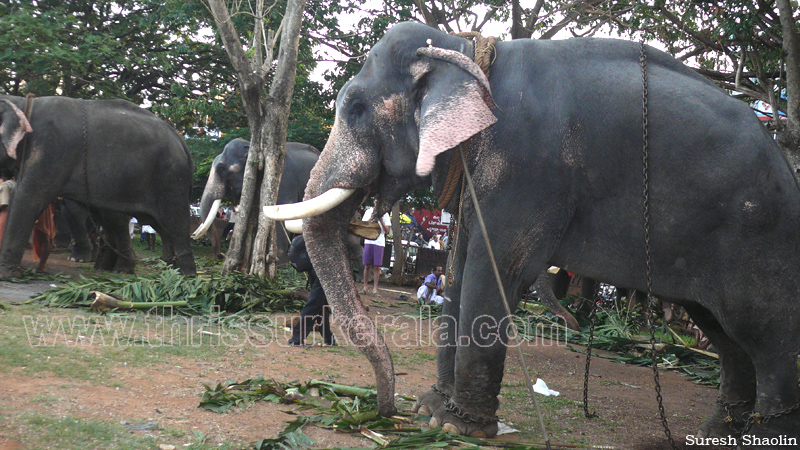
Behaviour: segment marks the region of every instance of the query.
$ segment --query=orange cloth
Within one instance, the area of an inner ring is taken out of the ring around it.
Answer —
[[[39,236],[43,234],[48,237],[49,242],[52,247],[53,240],[56,234],[56,227],[54,221],[54,209],[52,203],[40,214],[34,225],[33,242],[33,252],[35,260],[40,260],[40,254],[42,243]],[[41,233],[36,233],[37,229]]]

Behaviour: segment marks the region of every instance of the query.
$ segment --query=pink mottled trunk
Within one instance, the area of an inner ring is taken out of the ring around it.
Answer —
[[[355,195],[336,208],[326,213],[304,221],[304,234],[309,254],[332,309],[349,341],[363,352],[372,365],[376,376],[379,412],[383,417],[393,416],[397,411],[394,402],[395,383],[393,366],[390,354],[382,337],[359,299],[350,266],[348,252],[345,244],[349,221],[357,205]],[[318,195],[309,188],[305,198],[312,198]]]

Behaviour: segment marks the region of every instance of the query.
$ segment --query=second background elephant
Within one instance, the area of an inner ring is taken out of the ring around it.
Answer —
[[[234,204],[238,205],[242,192],[244,173],[250,144],[246,139],[237,138],[229,142],[214,160],[202,197],[200,207],[200,223],[204,224],[209,215],[216,216],[218,207],[212,209],[215,200],[222,200],[230,190]],[[285,162],[278,193],[277,204],[284,204],[297,202],[302,200],[311,170],[319,158],[320,151],[311,145],[294,142],[287,142]],[[277,239],[279,263],[283,265],[288,264],[287,251],[290,241],[289,237],[282,224],[278,224]],[[196,239],[206,233],[207,229],[195,234]],[[216,230],[217,234],[223,230]]]

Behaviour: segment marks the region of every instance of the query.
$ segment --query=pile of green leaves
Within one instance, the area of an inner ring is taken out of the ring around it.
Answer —
[[[359,433],[373,441],[382,449],[407,450],[426,448],[462,448],[465,444],[473,448],[483,448],[487,446],[520,450],[536,450],[546,448],[543,443],[500,442],[455,435],[444,432],[441,428],[425,430],[414,424],[411,414],[402,412],[391,418],[379,417],[377,410],[377,391],[373,389],[312,380],[304,384],[299,382],[285,383],[261,377],[240,382],[219,383],[216,387],[206,386],[199,406],[218,413],[224,413],[235,407],[245,407],[257,401],[300,405],[302,409],[314,409],[314,415],[303,415],[288,423],[287,427],[275,438],[258,441],[254,445],[255,450],[301,450],[311,448],[314,443],[301,429],[308,424],[349,433]],[[412,399],[407,397],[397,397],[401,410],[408,410]],[[416,419],[427,423],[429,417],[421,416]],[[348,448],[348,450],[372,450],[372,448]],[[387,434],[400,435],[391,440]],[[340,447],[329,450],[346,450]],[[555,449],[564,447],[550,446]]]
[[[188,305],[179,311],[188,314],[208,313],[212,306],[218,306],[221,311],[232,312],[295,312],[301,310],[305,302],[301,299],[290,295],[293,291],[304,289],[306,279],[293,272],[286,271],[274,280],[260,278],[236,272],[222,276],[214,273],[204,276],[189,277],[181,275],[177,269],[165,268],[160,273],[126,278],[118,276],[108,278],[98,277],[88,278],[81,276],[79,280],[67,282],[61,286],[45,292],[30,301],[42,301],[46,306],[61,307],[87,307],[91,305],[90,293],[96,290],[130,302],[166,302],[187,301]]]
[[[639,309],[613,308],[599,309],[592,342],[592,348],[616,353],[614,357],[606,357],[615,361],[641,366],[652,366],[652,358],[649,351],[642,348],[649,345],[649,335],[638,334],[644,321]],[[707,352],[701,352],[683,345],[677,345],[673,342],[661,342],[664,347],[657,354],[659,368],[666,370],[676,370],[687,375],[696,383],[715,387],[719,387],[719,364],[717,359]],[[584,327],[581,332],[573,331],[554,321],[551,315],[536,313],[529,309],[519,308],[516,315],[519,339],[532,340],[541,337],[569,343],[585,348],[589,341],[589,327]],[[582,353],[586,351],[570,346],[571,350]],[[658,334],[664,335],[664,330],[656,330]],[[592,354],[601,357],[607,356]]]

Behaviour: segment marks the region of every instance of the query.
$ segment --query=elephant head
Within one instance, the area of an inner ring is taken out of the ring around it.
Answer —
[[[0,159],[0,163],[7,158],[17,159],[17,146],[24,137],[26,133],[30,133],[33,131],[31,126],[23,113],[18,107],[8,100],[0,101],[0,139],[5,150],[5,155]]]
[[[380,217],[409,190],[422,182],[429,181],[437,156],[447,151],[493,124],[496,120],[491,110],[494,106],[487,78],[465,53],[472,51],[470,42],[419,24],[401,24],[392,28],[371,51],[362,69],[337,95],[335,123],[319,162],[313,169],[303,204],[274,207],[266,215],[278,219],[305,218],[303,225],[308,250],[329,300],[351,340],[366,354],[376,372],[380,413],[385,416],[394,413],[394,376],[391,358],[383,340],[358,299],[356,287],[349,273],[344,242],[349,222],[363,197],[374,195],[376,203],[375,217]],[[333,199],[323,207],[314,206],[312,213],[305,209],[308,203],[325,202],[329,196]]]
[[[200,220],[203,224],[200,228],[203,234],[208,228],[216,215],[221,202],[229,187],[232,193],[234,204],[238,204],[241,196],[243,183],[244,171],[250,144],[246,140],[238,138],[229,142],[218,156],[214,159],[201,200]]]

